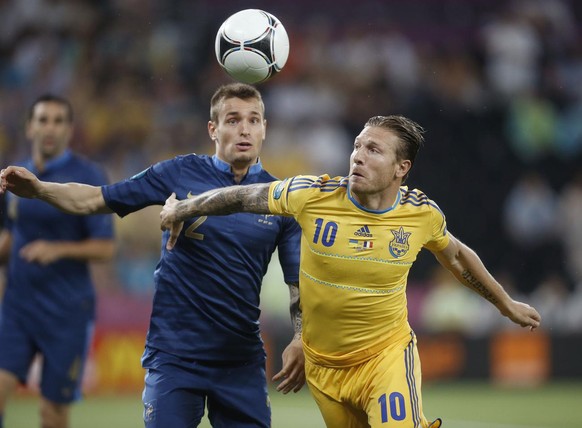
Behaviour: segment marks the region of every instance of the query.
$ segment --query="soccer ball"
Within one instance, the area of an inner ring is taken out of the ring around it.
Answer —
[[[229,75],[240,82],[252,84],[263,82],[282,70],[287,60],[289,52],[289,41],[287,33],[284,27],[278,19],[270,13],[257,9],[246,9],[233,14],[223,23],[218,31],[215,42],[215,49],[218,62]]]

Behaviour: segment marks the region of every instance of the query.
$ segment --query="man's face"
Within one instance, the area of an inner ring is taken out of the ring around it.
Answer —
[[[211,121],[208,126],[210,136],[216,144],[216,154],[222,160],[236,167],[246,167],[256,162],[259,156],[266,133],[266,122],[260,101],[253,98],[245,100],[238,98],[229,98],[222,101],[218,111],[218,118],[216,123]]]
[[[62,154],[69,144],[73,131],[73,127],[68,115],[68,110],[67,106],[56,102],[39,102],[34,107],[33,114],[26,126],[26,136],[32,142],[33,152],[40,155],[45,160],[57,157]]]
[[[349,181],[351,191],[355,194],[368,195],[379,194],[393,186],[400,186],[402,178],[409,168],[410,161],[398,161],[397,156],[397,148],[400,143],[396,135],[390,130],[379,127],[365,127],[355,140],[353,152],[350,157],[350,176]]]

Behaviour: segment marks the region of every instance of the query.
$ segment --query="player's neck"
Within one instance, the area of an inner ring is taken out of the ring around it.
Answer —
[[[231,165],[231,171],[234,177],[234,180],[236,184],[240,184],[241,182],[247,174],[250,168],[250,165],[246,165],[245,167],[238,167],[234,165]]]
[[[391,208],[394,204],[398,195],[399,187],[387,189],[383,192],[371,193],[359,193],[361,194],[353,193],[352,195],[359,204],[365,208],[369,210],[378,211],[385,211]]]
[[[235,184],[239,184],[245,177],[253,164],[254,164],[258,161],[256,160],[250,162],[237,162],[231,163],[231,171],[234,177]]]
[[[45,168],[45,166],[46,162],[50,159],[45,159],[45,158],[42,154],[37,151],[33,151],[32,158],[33,163],[35,167],[38,172],[43,172]]]

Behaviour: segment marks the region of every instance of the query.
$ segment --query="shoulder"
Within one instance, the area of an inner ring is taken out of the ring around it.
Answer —
[[[406,186],[402,186],[400,189],[401,194],[400,205],[411,207],[416,207],[419,209],[432,210],[436,210],[443,214],[436,202],[429,198],[425,193],[418,189],[410,189]]]
[[[172,158],[160,161],[151,166],[153,171],[169,171],[176,173],[185,168],[195,169],[210,165],[209,157],[205,155],[198,155],[191,153],[192,154],[179,155]]]
[[[290,192],[298,190],[303,190],[308,189],[314,192],[332,192],[341,189],[347,189],[347,184],[348,182],[347,177],[336,177],[332,178],[326,174],[321,176],[301,175],[290,178],[288,187]]]

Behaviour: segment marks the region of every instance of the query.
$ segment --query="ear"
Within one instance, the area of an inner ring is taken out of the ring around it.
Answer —
[[[412,162],[409,160],[403,160],[398,162],[397,166],[396,175],[397,177],[402,178],[406,176],[410,170],[412,166]]]
[[[216,142],[217,138],[216,133],[216,127],[213,121],[209,121],[207,126],[209,135],[211,139],[212,140]]]

